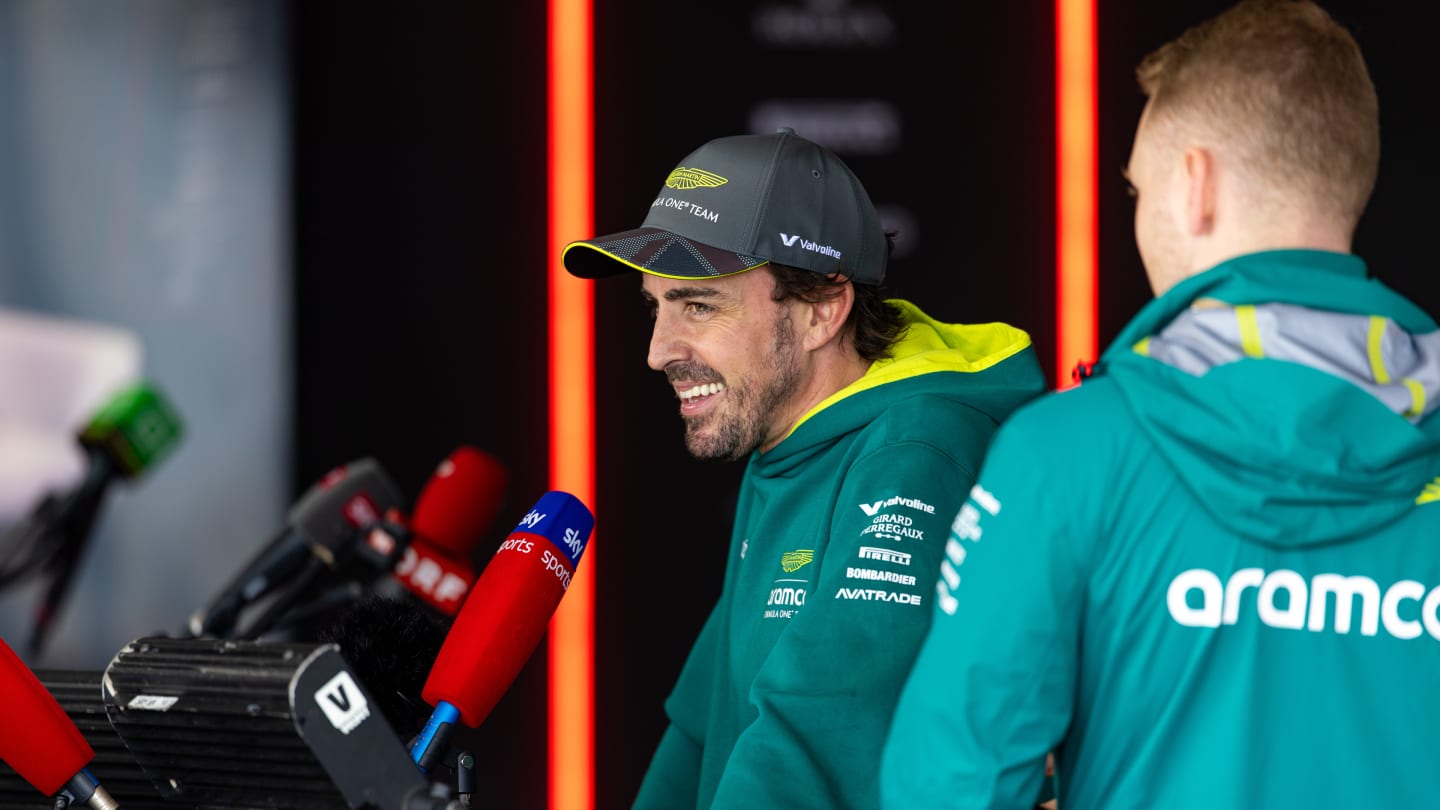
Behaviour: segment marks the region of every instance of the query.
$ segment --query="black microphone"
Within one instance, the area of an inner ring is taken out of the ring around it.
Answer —
[[[248,565],[188,621],[191,635],[225,638],[255,638],[273,627],[301,598],[310,595],[310,589],[322,574],[349,559],[356,545],[356,538],[376,525],[388,510],[398,509],[403,499],[399,489],[375,459],[367,457],[334,469],[309,488],[287,513],[285,527]],[[242,613],[271,596],[269,608],[245,628],[238,626]]]
[[[497,458],[474,447],[461,445],[440,462],[416,498],[412,514],[408,517],[397,509],[387,510],[385,517],[363,534],[348,555],[349,564],[336,564],[302,604],[287,607],[282,624],[272,629],[292,641],[310,640],[352,604],[371,595],[410,603],[415,608],[449,622],[458,612],[477,576],[470,559],[501,505],[508,484],[508,470]]]

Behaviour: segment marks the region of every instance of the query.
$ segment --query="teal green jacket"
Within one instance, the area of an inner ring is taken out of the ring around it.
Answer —
[[[665,706],[670,722],[641,787],[635,808],[875,808],[879,804],[878,773],[880,750],[896,697],[930,619],[931,595],[948,525],[970,486],[995,427],[1019,405],[1044,392],[1045,382],[1026,333],[1004,324],[958,326],[936,322],[907,302],[897,301],[911,324],[891,359],[875,362],[863,378],[817,405],[775,448],[751,456],[742,482],[722,592]]]
[[[1374,279],[1355,256],[1315,251],[1275,251],[1242,256],[1182,282],[1142,310],[1080,387],[1041,398],[1017,412],[998,433],[969,501],[956,516],[935,590],[935,619],[903,692],[883,756],[882,790],[886,808],[1028,808],[1040,787],[1046,751],[1055,751],[1061,810],[1422,807],[1440,802],[1432,723],[1440,716],[1440,378],[1440,335],[1432,318]]]

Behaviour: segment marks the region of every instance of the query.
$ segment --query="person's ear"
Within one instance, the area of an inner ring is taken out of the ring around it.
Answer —
[[[854,302],[854,292],[853,283],[846,282],[829,291],[830,293],[815,303],[806,305],[800,314],[806,318],[802,331],[802,345],[808,350],[814,350],[838,339],[841,334]]]
[[[1190,147],[1183,156],[1187,186],[1185,220],[1187,230],[1191,236],[1208,235],[1214,228],[1216,210],[1216,168],[1214,155],[1207,149],[1200,147]]]

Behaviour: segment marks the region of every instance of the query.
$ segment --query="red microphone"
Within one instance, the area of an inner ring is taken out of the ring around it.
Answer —
[[[415,535],[436,551],[457,560],[468,560],[485,532],[492,524],[498,514],[508,487],[508,472],[504,464],[490,454],[471,446],[460,446],[438,464],[431,477],[417,497],[411,516],[410,527]]]
[[[409,593],[448,618],[453,618],[460,610],[476,578],[475,569],[466,561],[453,559],[436,551],[417,537],[413,537],[392,572],[392,578],[400,583]]]
[[[421,696],[435,708],[428,723],[411,747],[412,759],[424,770],[445,757],[446,743],[456,720],[471,728],[478,727],[513,682],[547,630],[551,617],[567,589],[593,529],[595,517],[579,499],[567,492],[553,491],[544,494],[504,541],[475,584],[444,641],[429,674]]]
[[[408,591],[448,618],[456,616],[477,577],[470,558],[498,512],[508,486],[508,471],[498,459],[474,447],[460,446],[440,463],[418,496],[409,521],[400,521],[410,531],[410,541],[391,574]],[[366,540],[372,547],[385,541],[386,537],[373,535]]]
[[[0,758],[28,783],[46,796],[53,797],[64,794],[70,802],[87,802],[97,810],[112,810],[119,806],[85,767],[94,757],[94,751],[78,729],[41,682],[4,641],[0,638],[0,692],[6,707],[0,721]]]

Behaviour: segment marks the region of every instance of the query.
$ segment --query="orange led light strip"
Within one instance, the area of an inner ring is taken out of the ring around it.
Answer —
[[[1093,362],[1098,355],[1098,304],[1097,111],[1098,104],[1096,0],[1056,0],[1056,163],[1057,183],[1056,372],[1058,389],[1072,386],[1071,371],[1079,361]]]
[[[548,0],[548,128],[549,216],[545,261],[549,262],[550,488],[567,491],[595,510],[593,377],[593,299],[591,283],[567,275],[561,262],[561,251],[568,242],[593,235],[593,135],[592,0]],[[591,810],[594,806],[594,583],[597,561],[597,539],[593,536],[550,625],[548,637],[548,796],[551,810]]]

